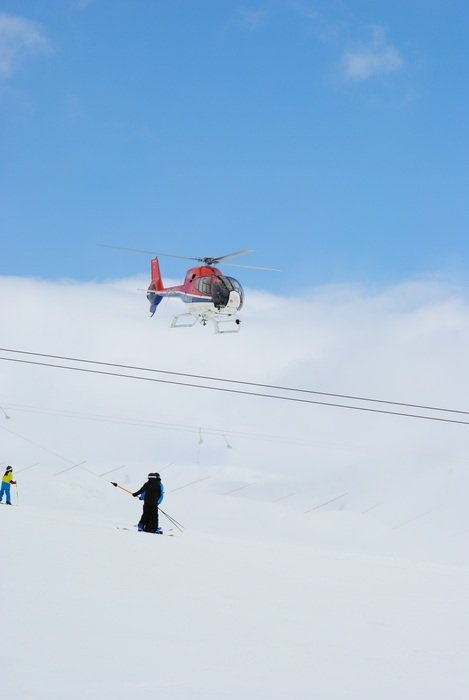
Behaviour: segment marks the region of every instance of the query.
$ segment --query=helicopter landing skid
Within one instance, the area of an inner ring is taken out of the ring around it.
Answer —
[[[208,321],[212,321],[214,326],[214,330],[216,334],[233,333],[238,333],[240,329],[241,320],[236,316],[225,318],[205,316],[197,317],[190,313],[184,313],[174,317],[171,324],[171,328],[179,328],[192,327],[199,321],[203,326],[207,325]]]
[[[241,320],[237,317],[232,317],[225,320],[226,319],[217,318],[213,319],[214,324],[215,328],[215,332],[220,334],[227,333],[239,333],[240,329]]]
[[[194,326],[198,319],[193,314],[189,313],[183,313],[185,314],[180,314],[174,317],[171,324],[171,328],[191,327]],[[180,323],[179,319],[187,319],[187,322],[181,321]]]

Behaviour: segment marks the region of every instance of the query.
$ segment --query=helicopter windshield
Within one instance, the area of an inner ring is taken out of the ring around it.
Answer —
[[[242,298],[244,296],[244,292],[242,287],[240,283],[235,278],[229,277],[224,277],[224,281],[226,282],[227,286],[232,285],[233,289],[239,293]]]
[[[240,283],[234,278],[226,276],[221,276],[218,278],[225,288],[230,292],[235,290],[239,294],[240,298],[240,302],[239,309],[242,307],[244,299],[244,292],[242,287]]]
[[[215,305],[221,308],[227,305],[230,297],[230,293],[234,291],[238,293],[240,298],[240,304],[238,308],[242,308],[244,297],[244,293],[243,289],[238,281],[231,277],[219,275],[207,277],[200,277],[194,281],[195,288],[203,294],[208,296],[212,296]]]

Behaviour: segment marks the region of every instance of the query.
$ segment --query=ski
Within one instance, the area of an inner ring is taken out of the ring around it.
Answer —
[[[140,531],[136,530],[136,526],[132,527],[117,526],[116,529],[121,530],[123,530],[135,532],[139,532]],[[174,536],[174,532],[173,534],[170,530],[165,530],[159,533],[147,533],[150,534],[154,534],[170,536]]]

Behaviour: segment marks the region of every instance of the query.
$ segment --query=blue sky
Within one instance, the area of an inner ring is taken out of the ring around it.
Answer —
[[[287,293],[319,284],[350,282],[379,286],[423,275],[465,278],[469,270],[468,215],[468,38],[469,6],[464,1],[422,0],[341,1],[275,0],[260,2],[211,0],[2,0],[0,7],[0,178],[1,274],[100,280],[148,271],[148,258],[95,247],[101,242],[184,255],[219,255],[242,248],[253,248],[258,252],[238,262],[281,267],[284,274],[244,271],[235,273],[246,284]],[[182,277],[186,264],[169,259],[163,263],[163,275]]]

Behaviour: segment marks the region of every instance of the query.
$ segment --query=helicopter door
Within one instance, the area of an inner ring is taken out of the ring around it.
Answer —
[[[229,301],[230,291],[221,279],[214,278],[212,288],[212,297],[214,306],[218,309],[226,307]]]

